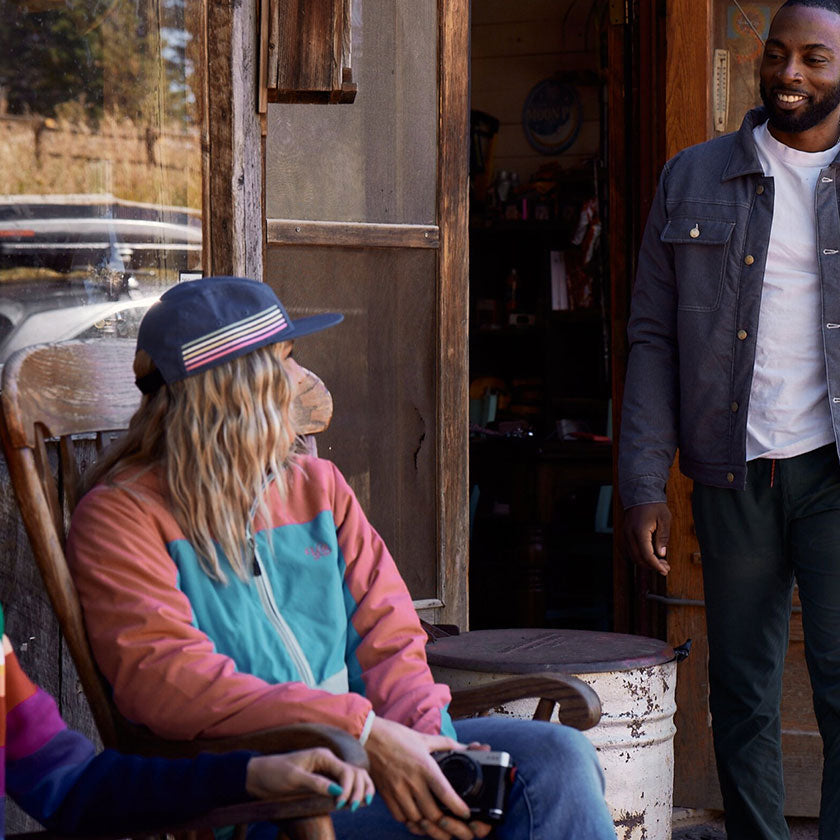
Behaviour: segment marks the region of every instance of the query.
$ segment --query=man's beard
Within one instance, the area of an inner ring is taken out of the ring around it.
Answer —
[[[819,100],[810,100],[806,106],[796,113],[785,111],[778,108],[774,99],[768,95],[763,82],[760,83],[759,91],[763,103],[769,115],[769,122],[770,126],[780,131],[791,133],[799,133],[815,127],[829,116],[840,104],[840,80],[836,85]]]

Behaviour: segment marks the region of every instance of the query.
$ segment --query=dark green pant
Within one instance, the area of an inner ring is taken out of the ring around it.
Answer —
[[[840,839],[840,467],[834,444],[800,456],[773,462],[761,459],[748,463],[747,488],[742,492],[694,484],[693,509],[702,556],[709,648],[710,699],[715,749],[729,840],[788,840],[789,832],[783,816],[784,788],[782,775],[780,706],[782,674],[787,647],[792,590],[795,577],[802,604],[806,659],[811,680],[816,715],[823,740],[824,764],[819,839]]]

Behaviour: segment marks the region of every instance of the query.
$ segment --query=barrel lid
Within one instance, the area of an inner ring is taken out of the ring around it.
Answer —
[[[518,628],[478,630],[438,639],[425,646],[429,665],[469,671],[515,674],[546,672],[561,672],[574,674],[624,671],[663,664],[674,659],[674,649],[662,640],[640,636],[609,632],[563,629]]]

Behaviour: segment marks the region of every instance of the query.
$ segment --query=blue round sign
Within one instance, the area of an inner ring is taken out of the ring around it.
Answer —
[[[552,79],[547,79],[537,84],[530,92],[524,104],[522,121],[524,132],[529,143],[536,151],[546,155],[557,155],[568,149],[577,139],[582,121],[582,107],[578,93],[574,86]]]

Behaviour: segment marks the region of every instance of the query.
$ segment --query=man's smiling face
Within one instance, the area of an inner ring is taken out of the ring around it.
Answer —
[[[760,94],[769,115],[770,126],[774,134],[799,134],[816,129],[826,130],[827,148],[834,144],[840,131],[835,113],[840,105],[840,16],[826,9],[802,6],[783,7],[773,21],[765,47],[760,70]],[[798,148],[799,143],[788,143]]]

